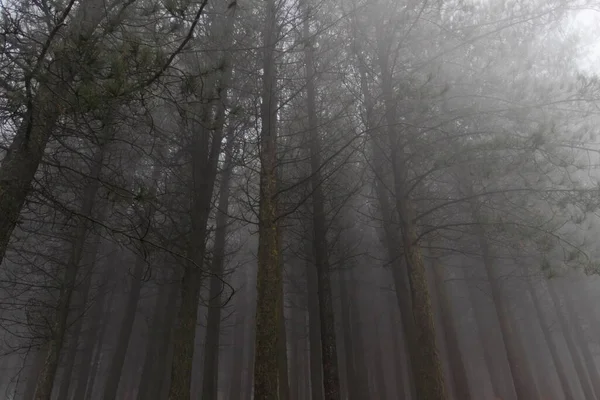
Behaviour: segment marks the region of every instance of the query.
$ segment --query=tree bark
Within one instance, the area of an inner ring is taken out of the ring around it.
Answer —
[[[409,349],[417,347],[415,329],[412,314],[412,300],[410,296],[410,287],[406,267],[402,262],[403,256],[400,245],[401,239],[398,222],[392,209],[387,188],[387,181],[383,163],[387,156],[382,153],[383,143],[373,134],[371,140],[371,151],[374,163],[375,180],[374,184],[381,215],[384,232],[385,244],[391,266],[396,299],[401,317],[403,331],[405,339],[404,346],[406,353],[410,354]],[[371,95],[368,84],[367,66],[360,55],[361,50],[357,36],[357,27],[354,26],[355,44],[361,83],[361,90],[365,106],[367,130],[372,131],[376,129],[377,125],[374,113],[374,101]],[[407,363],[409,382],[408,381],[411,398],[416,399],[416,389],[413,369],[410,356]]]
[[[454,322],[456,318],[452,309],[451,298],[445,285],[444,272],[441,266],[434,262],[433,269],[435,291],[437,291],[442,324],[442,330],[448,353],[450,365],[450,369],[452,376],[455,399],[460,400],[470,400],[471,396],[465,363],[460,347],[457,330]]]
[[[570,324],[572,327],[584,361],[592,387],[594,390],[596,398],[600,398],[600,375],[587,339],[582,327],[580,317],[576,307],[575,307],[572,296],[567,288],[567,290],[563,290],[563,294],[565,301],[565,307],[570,320]]]
[[[120,382],[134,324],[142,287],[142,282],[145,269],[147,265],[146,258],[141,251],[136,258],[132,274],[123,317],[119,326],[119,331],[117,339],[117,345],[111,361],[106,379],[103,400],[112,400],[116,398]],[[152,203],[144,205],[139,223],[143,231],[150,229],[155,212],[155,207]],[[148,194],[149,198],[153,200],[156,195],[158,187],[158,182],[162,173],[162,168],[156,164],[153,168],[151,180],[151,187]]]
[[[210,281],[209,304],[207,323],[207,332],[205,342],[204,355],[202,399],[207,400],[216,400],[218,392],[219,370],[219,354],[221,322],[222,293],[224,289],[223,280],[223,274],[225,259],[227,225],[230,191],[230,184],[233,166],[233,128],[231,127],[228,135],[228,139],[225,153],[226,157],[221,184],[216,222],[214,251],[211,269],[212,276]]]
[[[585,396],[586,400],[595,400],[596,398],[593,390],[587,377],[587,371],[586,371],[575,341],[570,331],[568,319],[564,312],[558,295],[554,287],[552,282],[548,281],[547,287],[558,317],[558,321],[562,331],[570,354],[572,359],[577,376]]]
[[[156,372],[161,368],[159,366],[164,364],[165,358],[160,359],[160,348],[165,344],[164,331],[171,331],[171,326],[167,325],[166,318],[167,313],[172,313],[177,295],[177,289],[175,284],[164,282],[159,285],[157,298],[154,307],[150,325],[148,338],[146,342],[145,355],[137,396],[137,400],[144,400],[150,398],[155,394],[160,392],[157,382],[163,380],[165,375],[163,367],[161,376]],[[168,347],[168,336],[166,340]]]
[[[518,400],[528,400],[537,398],[535,385],[533,377],[525,358],[524,350],[519,342],[518,334],[514,330],[509,311],[508,305],[500,287],[499,280],[496,270],[493,264],[493,258],[490,247],[486,238],[486,233],[482,225],[480,224],[481,218],[478,213],[478,205],[473,203],[471,207],[473,219],[476,223],[475,228],[475,235],[482,253],[486,274],[490,284],[492,299],[494,306],[500,325],[502,336],[505,346],[511,374]]]
[[[107,270],[102,278],[102,282],[99,288],[99,294],[94,303],[90,311],[90,315],[81,358],[81,365],[77,379],[77,384],[74,391],[73,400],[86,399],[86,393],[88,386],[88,381],[95,379],[97,369],[93,363],[94,355],[94,351],[98,345],[101,350],[107,324],[105,318],[110,311],[113,294],[108,295],[107,283],[109,278],[109,274]],[[109,296],[108,302],[106,297]]]
[[[317,282],[320,317],[324,396],[326,400],[340,400],[340,391],[335,330],[335,321],[333,308],[330,270],[327,237],[327,218],[325,210],[325,200],[322,188],[322,180],[320,171],[322,160],[322,148],[318,130],[316,103],[316,91],[314,79],[316,74],[314,58],[314,52],[309,25],[311,18],[311,7],[307,4],[309,0],[304,0],[305,15],[303,25],[306,84],[308,124],[308,130],[310,149],[313,231],[313,241],[315,262],[317,273]]]
[[[0,264],[2,263],[12,232],[18,223],[20,213],[31,188],[31,183],[42,160],[49,139],[58,119],[64,112],[68,104],[65,100],[69,98],[70,87],[76,75],[77,69],[69,65],[73,56],[57,54],[53,57],[55,62],[51,63],[48,71],[33,71],[37,76],[32,76],[39,84],[39,88],[28,102],[26,113],[0,166]],[[104,1],[94,0],[84,7],[80,7],[76,16],[70,19],[71,7],[64,11],[54,29],[58,30],[65,20],[69,17],[69,28],[63,39],[74,42],[65,48],[81,49],[92,42],[87,40],[104,17]],[[50,48],[60,35],[55,35],[46,45]],[[43,371],[43,376],[52,369],[50,358],[50,364]],[[49,377],[44,377],[44,382],[39,382],[47,387]],[[39,63],[46,63],[43,58]]]
[[[228,400],[241,400],[243,392],[243,377],[244,355],[245,321],[244,308],[240,307],[239,306],[242,301],[238,300],[236,310],[232,358],[232,363],[231,380]]]
[[[188,260],[185,264],[181,287],[181,300],[177,323],[173,335],[173,357],[169,395],[169,400],[189,400],[191,393],[191,378],[194,356],[197,319],[203,266],[206,252],[207,226],[211,208],[211,203],[214,189],[226,115],[227,91],[229,87],[232,73],[230,52],[226,50],[219,67],[222,72],[219,83],[209,87],[204,95],[209,99],[218,96],[218,101],[210,101],[202,111],[204,120],[193,134],[190,145],[190,151],[192,158],[192,198],[190,246],[188,252]],[[226,29],[232,30],[233,18],[236,6],[234,1],[225,13],[231,13],[227,18]],[[214,25],[219,33],[223,26],[218,23]],[[225,35],[229,38],[230,32],[226,30]],[[212,121],[213,112],[215,116]]]
[[[61,383],[58,396],[59,399],[68,399],[69,389],[74,385],[71,385],[71,379],[81,337],[81,333],[85,316],[85,312],[88,301],[89,294],[93,272],[93,268],[101,238],[99,235],[95,235],[89,250],[88,261],[87,263],[90,267],[85,271],[86,275],[84,279],[82,287],[80,289],[79,312],[71,333],[71,343],[64,357],[65,363],[61,377]]]
[[[527,289],[529,293],[539,320],[544,339],[547,345],[559,378],[559,382],[565,396],[565,400],[574,400],[574,396],[569,381],[568,375],[564,364],[560,358],[557,346],[550,331],[550,324],[545,314],[541,304],[539,296],[535,288],[531,277],[526,277]],[[523,272],[527,273],[526,266],[522,265]]]
[[[384,118],[387,125],[387,140],[391,148],[391,158],[394,194],[405,258],[408,274],[412,304],[412,317],[414,325],[415,346],[410,346],[409,349],[416,387],[417,399],[438,400],[443,400],[447,399],[442,366],[437,347],[434,321],[425,265],[418,240],[415,211],[405,187],[405,182],[408,171],[404,170],[402,164],[404,157],[399,144],[398,121],[397,112],[394,98],[392,77],[384,38],[381,27],[377,25],[377,56],[381,77],[381,84],[384,106]]]
[[[318,297],[317,282],[317,273],[313,262],[312,249],[307,247],[307,253],[308,259],[306,263],[307,285],[307,293],[309,348],[310,391],[312,400],[323,400],[323,386],[322,363],[321,351],[322,352],[320,333],[321,330],[320,325]]]
[[[263,34],[263,80],[261,112],[260,156],[261,166],[260,178],[259,235],[257,286],[255,350],[254,365],[254,399],[278,400],[280,376],[278,357],[280,346],[280,334],[283,287],[282,272],[280,266],[280,249],[277,213],[276,183],[277,179],[277,83],[275,65],[275,53],[277,40],[276,5],[275,0],[266,0],[266,21]]]
[[[51,329],[51,338],[48,345],[45,363],[37,382],[34,400],[50,400],[66,331],[72,295],[75,288],[76,279],[90,227],[90,223],[88,219],[92,217],[97,193],[100,187],[99,177],[103,166],[103,161],[113,129],[110,123],[104,122],[101,142],[93,157],[92,167],[85,188],[79,212],[81,216],[74,233],[68,262],[65,268]]]

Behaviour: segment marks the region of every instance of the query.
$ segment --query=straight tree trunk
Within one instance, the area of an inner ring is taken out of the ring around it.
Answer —
[[[138,255],[135,260],[134,267],[127,295],[123,317],[119,325],[119,332],[117,338],[117,344],[110,362],[104,388],[103,400],[112,400],[116,399],[119,384],[123,375],[123,368],[135,319],[137,308],[141,290],[143,276],[146,265],[146,261],[144,255]]]
[[[287,347],[287,340],[285,318],[283,305],[280,309],[279,329],[278,354],[279,382],[279,400],[289,400],[290,395],[288,366]]]
[[[407,173],[402,164],[404,158],[399,143],[398,120],[393,90],[393,83],[386,45],[387,41],[383,35],[381,27],[377,26],[377,39],[378,61],[381,74],[381,86],[383,97],[387,136],[387,140],[391,147],[391,158],[394,193],[402,241],[409,280],[416,345],[409,347],[409,352],[414,375],[417,396],[417,400],[446,400],[447,397],[442,366],[437,348],[435,328],[426,270],[418,238],[416,222],[416,212],[405,187]]]
[[[488,242],[486,232],[484,228],[481,224],[482,218],[479,210],[480,206],[476,200],[471,186],[467,185],[467,194],[472,200],[470,200],[472,219],[475,223],[474,228],[474,233],[477,239],[479,247],[482,253],[484,267],[491,289],[491,295],[494,306],[500,325],[503,341],[504,341],[511,374],[518,400],[526,400],[538,398],[534,379],[525,357],[524,350],[517,333],[514,329],[507,302],[500,286],[500,279],[494,266],[492,250]]]
[[[317,283],[320,317],[324,396],[325,400],[340,400],[340,389],[335,330],[335,322],[332,297],[331,281],[327,237],[327,216],[325,210],[325,200],[322,188],[322,180],[320,171],[322,162],[322,148],[318,130],[316,103],[314,52],[309,25],[311,18],[311,6],[307,4],[309,0],[304,0],[305,14],[303,23],[305,47],[304,51],[305,59],[308,129],[310,148],[313,231],[313,241],[315,262],[317,273]]]
[[[101,238],[99,235],[95,235],[89,250],[88,259],[86,263],[90,266],[86,272],[85,270],[86,275],[83,281],[82,287],[80,288],[79,313],[73,327],[71,334],[71,343],[64,357],[65,365],[61,377],[61,383],[58,396],[59,399],[68,399],[69,389],[74,386],[70,384],[81,337],[81,333],[85,316],[85,312],[88,301],[89,294],[93,272],[93,268]]]
[[[185,264],[181,287],[181,301],[178,313],[178,321],[173,334],[173,357],[169,395],[169,400],[189,400],[191,393],[191,379],[194,356],[197,319],[203,266],[206,252],[207,224],[209,219],[226,116],[227,90],[229,88],[232,72],[230,52],[226,51],[219,66],[222,73],[218,84],[208,85],[207,93],[201,93],[210,99],[218,96],[218,101],[209,102],[203,109],[203,121],[198,128],[199,132],[193,132],[190,147],[192,162],[192,198],[190,247],[188,251],[188,260]],[[233,17],[236,7],[234,2],[228,7],[225,28],[219,22],[214,25],[218,35],[223,34],[228,38],[233,25]],[[214,112],[214,122],[211,117]]]
[[[219,351],[220,343],[222,295],[224,287],[222,283],[225,259],[227,226],[230,191],[230,184],[233,166],[233,129],[231,126],[228,136],[226,151],[226,157],[221,184],[216,225],[214,251],[211,269],[212,276],[210,281],[209,304],[204,354],[202,400],[216,400],[218,392],[219,370]]]
[[[320,325],[317,283],[317,272],[313,263],[312,248],[307,249],[308,260],[306,263],[307,285],[308,331],[309,329],[309,362],[310,378],[311,400],[323,400],[323,386],[322,363],[321,351],[322,352],[320,333],[321,330]]]
[[[39,377],[39,375],[44,365],[45,357],[45,353],[44,349],[35,349],[31,348],[26,356],[25,361],[25,367],[20,371],[15,390],[16,399],[23,400],[32,400],[35,393],[36,383]]]
[[[45,363],[37,382],[34,400],[50,400],[52,394],[53,386],[67,327],[72,295],[75,289],[76,279],[90,227],[88,218],[92,217],[97,193],[100,187],[99,178],[108,144],[113,131],[110,123],[104,123],[101,142],[94,155],[91,169],[83,195],[80,211],[81,218],[75,230],[68,262],[64,271],[62,284],[60,290],[51,329],[51,338],[48,344]]]
[[[361,392],[359,378],[355,366],[354,355],[353,330],[352,326],[353,324],[350,318],[350,303],[348,289],[348,285],[346,281],[347,277],[343,268],[339,280],[340,290],[341,312],[341,317],[343,337],[343,346],[346,364],[346,384],[349,400],[358,400],[364,398],[368,398],[368,393]]]
[[[505,384],[503,379],[504,373],[495,354],[494,349],[498,347],[500,342],[501,351],[506,353],[504,340],[500,334],[499,340],[494,340],[494,336],[491,331],[485,321],[489,318],[490,310],[478,300],[479,289],[474,286],[471,282],[467,282],[468,298],[470,303],[473,307],[478,334],[482,344],[482,349],[485,365],[489,373],[492,389],[494,396],[503,399],[510,399],[516,396],[512,383],[512,379]],[[464,279],[468,281],[470,277],[465,274]]]
[[[569,381],[568,375],[564,364],[560,358],[557,346],[552,336],[550,329],[550,323],[543,310],[539,296],[530,277],[526,277],[527,289],[529,293],[539,320],[544,339],[550,352],[559,380],[562,389],[565,396],[565,400],[575,400]],[[522,266],[524,272],[527,273],[525,266]]]
[[[166,303],[161,321],[160,331],[156,352],[156,363],[153,369],[153,376],[149,383],[148,388],[150,394],[159,394],[161,399],[166,397],[163,393],[168,392],[169,377],[171,372],[169,368],[171,364],[172,350],[171,341],[172,343],[173,329],[177,306],[178,294],[180,287],[178,283],[170,283],[168,299]],[[149,397],[146,397],[139,400],[144,400]]]
[[[83,351],[81,357],[81,366],[78,375],[73,397],[74,400],[83,399],[87,399],[86,394],[88,386],[91,386],[96,376],[97,369],[96,365],[93,361],[94,357],[94,351],[97,347],[101,350],[105,334],[107,324],[105,320],[106,316],[110,313],[113,295],[108,295],[107,285],[110,273],[106,272],[103,277],[102,282],[99,289],[100,291],[90,312],[90,316],[84,342]],[[107,302],[107,295],[110,296]]]
[[[503,340],[505,344],[512,378],[517,396],[518,400],[525,400],[537,398],[535,394],[534,379],[524,358],[524,354],[518,343],[519,339],[512,325],[513,323],[509,314],[508,306],[499,286],[499,278],[493,265],[491,252],[481,225],[476,225],[476,233],[483,256],[484,264],[487,276],[489,280],[491,288],[492,299],[501,329]]]
[[[383,368],[384,356],[381,348],[382,344],[379,324],[380,324],[378,316],[375,316],[374,327],[374,337],[375,339],[373,344],[374,348],[374,358],[373,358],[375,379],[374,379],[379,395],[377,398],[384,399],[388,397],[387,383],[386,383],[384,370]]]
[[[404,370],[404,364],[406,351],[403,351],[402,344],[404,344],[396,328],[399,325],[394,317],[394,309],[391,304],[388,313],[390,322],[390,326],[394,334],[392,336],[392,340],[394,363],[394,373],[396,389],[396,394],[397,398],[405,398],[406,394],[406,386]],[[394,295],[396,301],[398,296]]]
[[[243,392],[243,377],[244,355],[245,321],[244,311],[241,307],[236,310],[233,345],[232,360],[231,381],[229,389],[229,400],[241,400]],[[239,300],[238,303],[242,303]]]
[[[406,267],[402,262],[403,256],[400,245],[401,239],[399,232],[400,228],[391,206],[387,186],[387,181],[383,163],[387,156],[383,154],[383,143],[374,136],[371,140],[371,151],[374,162],[375,184],[376,195],[379,204],[384,232],[385,243],[392,272],[394,284],[396,299],[401,317],[403,331],[405,339],[404,346],[407,354],[410,354],[408,350],[417,346],[415,329],[412,314],[412,300],[410,294],[410,287]],[[367,66],[360,54],[361,48],[357,35],[358,29],[355,25],[354,40],[355,52],[357,56],[361,82],[361,91],[363,96],[368,132],[376,129],[377,125],[374,113],[374,101],[369,90],[367,70]],[[416,389],[413,369],[411,363],[411,357],[407,361],[410,394],[412,399],[416,399]]]
[[[566,316],[561,304],[560,299],[553,284],[550,280],[547,284],[548,292],[549,293],[555,308],[558,317],[558,321],[564,337],[575,368],[576,373],[586,399],[587,400],[595,400],[596,398],[592,387],[589,382],[587,373],[582,360],[575,341],[571,333],[567,316]]]
[[[254,369],[254,399],[278,400],[280,379],[279,361],[281,313],[283,294],[283,282],[280,264],[280,248],[277,215],[277,171],[277,84],[275,62],[275,53],[277,40],[276,5],[275,0],[266,0],[266,21],[263,34],[263,86],[261,110],[260,158],[261,164],[260,183],[258,267],[257,280],[256,323]]]
[[[365,349],[363,345],[360,318],[357,318],[356,302],[354,299],[357,294],[355,290],[350,290],[348,281],[352,275],[343,270],[340,274],[340,290],[342,313],[341,317],[343,326],[344,338],[344,350],[346,358],[346,367],[348,398],[350,400],[369,399],[368,376],[364,373],[366,372],[364,356]],[[356,285],[352,284],[353,289]]]
[[[442,323],[442,330],[447,349],[451,372],[452,376],[455,399],[460,400],[470,400],[471,396],[465,363],[460,347],[457,330],[454,322],[456,317],[452,308],[451,299],[445,284],[444,273],[442,268],[436,261],[432,267],[434,278],[434,285],[437,293]]]
[[[102,318],[102,322],[99,333],[94,355],[93,356],[92,366],[86,388],[85,399],[92,399],[95,387],[98,380],[98,375],[103,361],[105,340],[108,332],[108,324],[115,300],[115,296],[112,292],[105,309],[104,318]],[[74,400],[79,399],[76,396]]]
[[[359,285],[353,272],[350,272],[348,277],[350,281],[349,288],[349,298],[351,314],[350,315],[353,322],[352,336],[352,340],[354,347],[350,350],[354,355],[354,360],[358,382],[359,392],[363,396],[355,400],[360,400],[363,398],[369,398],[369,389],[368,368],[365,355],[367,350],[363,330],[364,322],[359,305],[360,301],[360,296]]]
[[[581,325],[581,321],[579,313],[574,303],[573,298],[568,289],[563,291],[563,295],[565,300],[565,307],[570,320],[570,324],[573,328],[576,340],[579,346],[588,374],[590,381],[595,393],[597,399],[600,397],[600,375],[586,336]]]
[[[117,339],[117,345],[112,357],[105,383],[103,400],[115,400],[121,379],[123,374],[123,370],[137,311],[141,291],[144,272],[147,265],[145,255],[140,252],[136,258],[125,305],[124,315],[119,326],[119,331]],[[151,204],[147,204],[143,208],[139,223],[144,232],[150,228],[155,212],[155,207]],[[158,182],[162,172],[162,168],[156,164],[153,169],[151,180],[151,188],[148,194],[149,198],[153,199],[156,195],[158,187]]]
[[[175,285],[167,283],[162,283],[159,287],[156,303],[154,307],[149,330],[149,336],[146,342],[145,355],[137,397],[138,400],[144,400],[150,398],[155,393],[161,393],[157,389],[157,382],[159,378],[157,371],[160,365],[164,364],[164,358],[159,362],[159,349],[164,341],[163,331],[166,330],[170,331],[171,327],[165,325],[165,321],[166,313],[170,313],[173,307],[169,309],[169,305],[175,302],[171,299],[177,297],[177,291]],[[163,370],[162,376],[166,375]]]

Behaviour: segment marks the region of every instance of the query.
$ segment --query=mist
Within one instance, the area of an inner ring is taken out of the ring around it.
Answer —
[[[0,0],[0,399],[18,400],[600,400],[600,81],[596,73],[599,57],[597,0]]]

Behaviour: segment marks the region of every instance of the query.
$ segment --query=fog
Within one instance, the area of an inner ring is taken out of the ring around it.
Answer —
[[[600,400],[600,81],[596,74],[600,54],[598,0],[86,0],[0,0],[0,399],[14,400]]]

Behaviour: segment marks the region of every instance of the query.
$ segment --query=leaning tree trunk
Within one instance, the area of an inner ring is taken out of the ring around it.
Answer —
[[[119,385],[123,373],[123,369],[133,329],[141,291],[144,272],[147,265],[146,258],[143,251],[139,249],[140,253],[137,256],[135,261],[125,306],[124,314],[119,325],[119,331],[117,339],[117,344],[113,354],[106,379],[103,400],[112,400],[116,398]],[[139,223],[142,232],[147,231],[150,229],[155,212],[155,206],[150,203],[143,207]],[[148,194],[149,199],[153,200],[156,195],[158,187],[158,182],[162,173],[162,168],[156,164],[153,169],[151,180],[151,188]]]
[[[544,339],[547,345],[557,373],[561,387],[565,396],[565,400],[575,400],[569,381],[568,375],[563,362],[560,358],[558,349],[550,331],[551,325],[543,310],[539,296],[533,283],[531,277],[526,277],[527,289],[532,300],[536,314],[537,314]],[[527,269],[522,263],[522,268],[524,273],[527,274]]]
[[[313,228],[313,242],[315,262],[317,273],[317,283],[321,332],[321,337],[324,395],[326,400],[340,400],[340,391],[334,316],[327,237],[327,221],[325,209],[325,200],[322,188],[321,168],[322,158],[322,148],[318,130],[316,103],[314,52],[309,25],[311,17],[311,7],[305,3],[304,29],[306,86],[307,102],[308,128],[310,151]]]
[[[398,223],[391,206],[387,186],[388,180],[384,171],[384,164],[386,157],[382,149],[382,143],[374,137],[371,137],[371,152],[373,160],[375,179],[374,184],[384,232],[384,242],[391,267],[396,299],[401,318],[403,331],[405,339],[403,347],[409,355],[409,349],[416,347],[416,340],[414,322],[412,315],[412,300],[410,296],[410,286],[406,269],[402,261],[403,255],[399,244],[401,240]],[[361,50],[359,39],[355,36],[354,43],[357,58],[366,118],[367,131],[373,132],[377,126],[374,110],[374,101],[369,89],[368,78],[368,67],[360,54]],[[413,370],[409,356],[407,363],[409,381],[408,381],[411,398],[416,399],[416,390]],[[354,35],[357,36],[358,27],[354,26]]]
[[[65,363],[61,377],[61,383],[58,396],[59,399],[68,399],[69,389],[73,387],[71,383],[71,379],[80,342],[82,329],[86,314],[86,308],[88,304],[88,299],[92,281],[93,271],[98,249],[101,239],[100,235],[95,235],[89,250],[88,259],[87,263],[90,267],[85,271],[86,275],[84,279],[82,287],[80,289],[79,310],[79,314],[71,332],[71,342],[67,351],[64,357]],[[87,366],[83,366],[85,369]]]
[[[90,315],[81,356],[81,368],[77,376],[77,382],[74,392],[73,399],[87,399],[86,394],[87,388],[92,385],[87,382],[95,379],[97,369],[93,368],[94,351],[97,346],[101,349],[107,324],[105,318],[109,313],[112,303],[113,296],[111,292],[108,302],[106,298],[108,294],[107,284],[111,270],[110,269],[104,272],[101,283],[98,290],[100,291],[90,311]]]
[[[229,389],[229,400],[242,400],[243,388],[242,384],[243,380],[244,352],[245,324],[245,314],[246,308],[241,306],[241,302],[239,299],[236,304],[234,330],[233,346],[231,366],[231,381]]]
[[[97,25],[101,22],[105,14],[103,1],[93,0],[77,10],[74,16],[70,16],[73,2],[57,17],[53,30],[54,34],[49,35],[45,47],[56,52],[47,71],[41,71],[47,61],[45,56],[53,51],[46,51],[38,61],[39,65],[32,71],[34,80],[39,84],[39,88],[26,103],[27,108],[24,117],[0,166],[0,263],[2,263],[12,232],[16,225],[38,167],[42,160],[48,142],[59,118],[69,106],[68,101],[72,84],[78,70],[71,65],[74,58],[73,54],[60,55],[61,49],[80,49],[82,54],[90,50],[82,51],[94,41],[89,39]],[[53,42],[59,38],[70,43],[68,45],[54,46]],[[69,20],[67,31],[62,34],[56,34],[65,24],[65,20]],[[43,373],[46,374],[52,368],[49,364]],[[40,382],[47,386],[47,378],[43,378],[45,382]]]
[[[64,273],[51,328],[51,338],[47,349],[46,360],[37,382],[34,400],[50,400],[56,373],[68,323],[69,310],[71,302],[71,298],[75,288],[76,279],[88,234],[90,229],[90,219],[93,215],[94,206],[100,185],[99,177],[103,166],[103,162],[112,131],[112,124],[106,123],[103,130],[100,146],[94,154],[91,169],[83,195],[80,211],[80,219],[73,235],[73,240],[69,257]]]
[[[233,167],[233,127],[230,127],[225,153],[226,157],[221,184],[216,222],[214,251],[211,269],[212,276],[210,280],[209,305],[207,321],[207,331],[204,349],[204,355],[202,399],[207,400],[216,400],[218,392],[219,349],[220,345],[222,294],[224,288],[223,279],[226,245],[226,238],[230,190],[230,184]]]
[[[465,363],[460,346],[458,333],[455,325],[456,317],[451,302],[451,298],[449,294],[445,283],[443,267],[436,262],[432,266],[434,278],[434,285],[437,292],[442,324],[442,330],[447,349],[453,383],[454,394],[456,400],[470,400],[471,396]]]
[[[266,20],[263,36],[264,57],[263,62],[263,88],[261,110],[260,158],[261,164],[260,183],[259,218],[258,226],[259,236],[257,283],[257,295],[254,374],[254,399],[278,400],[280,375],[278,358],[280,335],[283,282],[280,264],[280,248],[277,215],[276,181],[277,155],[276,143],[277,133],[277,85],[275,63],[275,53],[277,40],[276,5],[275,0],[266,0]]]
[[[416,343],[408,348],[414,375],[417,396],[418,400],[443,400],[447,399],[442,365],[436,343],[436,335],[431,301],[425,265],[418,240],[418,233],[416,223],[416,212],[408,194],[405,183],[408,171],[403,168],[404,155],[399,143],[398,118],[394,98],[392,77],[389,62],[389,56],[385,49],[387,40],[383,36],[381,27],[377,26],[377,40],[378,60],[381,77],[381,85],[384,107],[384,117],[386,124],[387,141],[391,148],[391,166],[396,210],[398,217],[409,281],[412,304],[412,313]]]
[[[595,400],[596,398],[593,390],[588,379],[587,378],[588,376],[575,341],[571,333],[567,316],[566,316],[555,288],[553,282],[549,281],[547,284],[548,292],[552,300],[558,319],[559,324],[563,334],[567,347],[572,359],[578,380],[579,381],[586,399],[587,400]]]
[[[368,391],[362,392],[360,382],[363,377],[359,377],[356,370],[354,355],[353,331],[357,328],[351,320],[351,312],[349,294],[347,279],[347,275],[343,266],[339,277],[341,311],[341,317],[343,337],[343,348],[345,356],[346,366],[346,387],[349,400],[356,400],[368,398]]]
[[[500,329],[505,346],[511,374],[518,400],[532,400],[537,398],[537,392],[534,379],[525,357],[524,350],[520,344],[520,339],[517,332],[515,332],[509,311],[509,307],[500,286],[500,280],[493,262],[493,258],[490,246],[486,238],[486,231],[480,223],[481,219],[478,213],[478,204],[472,204],[473,219],[476,224],[474,230],[482,253],[485,270],[491,289],[491,296],[501,329]]]
[[[600,375],[587,339],[585,334],[581,325],[581,320],[578,312],[574,304],[572,295],[569,293],[568,288],[562,292],[565,300],[565,306],[578,344],[587,370],[590,381],[595,393],[596,398],[600,398]]]
[[[169,400],[186,400],[190,398],[191,379],[194,355],[198,306],[200,298],[201,278],[206,249],[207,228],[221,147],[226,116],[227,90],[230,84],[232,70],[230,52],[226,51],[220,62],[219,67],[221,74],[218,84],[207,84],[206,98],[218,97],[218,101],[214,101],[205,106],[203,110],[204,121],[200,123],[199,132],[193,132],[190,147],[192,158],[192,198],[190,246],[181,285],[181,302],[178,314],[178,321],[173,334],[173,357],[169,395]],[[226,29],[224,34],[229,37],[233,22],[233,14],[236,8],[234,2],[225,13],[230,13],[225,28],[220,24],[215,24],[218,34],[224,33],[220,30]],[[212,131],[212,138],[208,137]],[[211,120],[214,112],[214,121]]]

